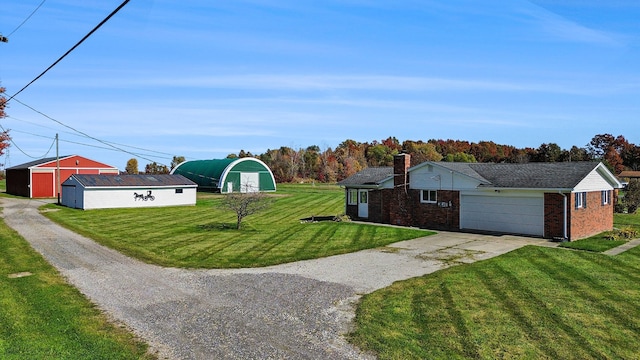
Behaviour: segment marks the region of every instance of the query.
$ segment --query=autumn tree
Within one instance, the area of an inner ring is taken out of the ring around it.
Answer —
[[[400,152],[396,149],[381,143],[377,143],[367,148],[366,152],[366,156],[368,165],[372,167],[387,166],[393,166],[393,161],[394,155],[396,155]]]
[[[138,163],[137,159],[133,158],[132,158],[128,160],[125,168],[125,172],[128,174],[137,174],[139,173],[138,168]]]
[[[621,156],[622,151],[628,144],[627,140],[621,135],[615,137],[610,134],[599,134],[594,136],[587,146],[588,153],[592,156],[593,159],[597,159],[604,162],[616,174],[624,170],[623,160]]]
[[[301,172],[301,176],[306,179],[311,178],[316,179],[318,175],[320,164],[320,154],[321,152],[319,146],[315,145],[312,145],[301,151],[302,151],[301,160],[302,158],[302,165],[300,170]]]
[[[621,155],[623,162],[624,166],[630,169],[635,170],[640,170],[640,146],[628,143],[621,149]]]
[[[170,166],[171,169],[175,169],[178,165],[186,161],[185,157],[183,156],[173,156]]]
[[[591,159],[585,148],[581,148],[574,145],[568,150],[563,150],[561,157],[561,161],[590,161]]]
[[[406,153],[411,154],[411,166],[417,165],[426,161],[439,161],[443,159],[443,156],[437,150],[436,145],[430,142],[425,143],[420,141],[405,140],[402,145],[402,150]]]
[[[0,156],[4,154],[5,150],[10,146],[10,141],[11,139],[9,135],[9,130],[5,130],[0,133]],[[6,89],[0,86],[0,120],[6,117],[5,109],[6,107],[6,99],[4,95]]]
[[[155,163],[157,162],[153,162],[148,164],[145,166],[145,174],[169,174],[170,170],[166,165]]]
[[[534,158],[530,161],[539,162],[556,162],[561,160],[562,150],[558,144],[554,143],[543,143],[537,150]]]
[[[450,162],[457,162],[474,163],[478,161],[475,158],[472,154],[467,154],[462,152],[458,152],[453,154],[451,153],[447,154],[447,155],[443,160],[443,161]]]

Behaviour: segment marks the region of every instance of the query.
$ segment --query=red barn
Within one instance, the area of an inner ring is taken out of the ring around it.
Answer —
[[[47,198],[56,197],[58,192],[56,188],[58,183],[56,176],[57,176],[58,162],[55,156],[34,161],[11,167],[6,169],[6,192],[9,194],[34,198]],[[73,174],[110,174],[117,175],[119,172],[117,168],[86,158],[76,155],[59,157],[60,184]]]

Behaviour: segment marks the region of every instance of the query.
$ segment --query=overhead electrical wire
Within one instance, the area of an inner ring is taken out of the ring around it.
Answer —
[[[19,103],[37,113],[63,126],[88,138],[101,143],[113,149],[136,156],[143,158],[145,160],[154,162],[154,161],[139,154],[128,151],[112,144],[89,135],[79,130],[65,124],[53,118],[34,108],[15,98],[19,94],[44,75],[55,66],[80,45],[118,12],[131,0],[125,0],[114,10],[79,41],[52,64],[32,80],[6,100],[7,104],[10,100],[14,100]],[[12,141],[12,142],[23,154],[28,155],[23,151]],[[44,1],[37,7],[39,8],[44,2]],[[29,17],[35,13],[36,9]]]
[[[155,150],[148,149],[134,146],[120,143],[108,141],[103,141],[106,143],[133,149],[140,150],[146,152],[169,156],[174,156],[175,154],[168,153]],[[33,122],[21,119],[9,115],[5,117],[14,120],[27,123],[36,126],[52,130],[57,131],[57,129]],[[85,136],[75,132],[67,131],[62,132],[64,133],[85,138]],[[50,136],[31,134],[32,135],[50,138]],[[97,147],[110,150],[116,150],[116,149],[105,147]],[[76,144],[91,146],[93,145],[88,144],[76,143]],[[21,131],[11,129],[13,130],[10,131],[21,132]],[[66,142],[74,143],[75,142],[67,141]],[[153,156],[152,154],[147,156]],[[24,133],[28,133],[23,131],[22,131]]]
[[[17,149],[24,155],[30,158],[35,159],[43,158],[47,156],[52,149],[55,144],[55,138],[53,141],[51,145],[44,155],[40,156],[33,156],[27,153],[20,147],[17,144],[10,136],[9,140],[13,146]],[[7,132],[1,124],[0,123],[0,128],[3,132]]]
[[[42,0],[40,4],[20,23],[16,28],[7,35],[7,37],[10,37],[28,21],[40,8],[46,1],[47,0]]]
[[[122,3],[104,19],[97,25],[79,41],[52,64],[46,69],[23,87],[22,89],[12,95],[7,101],[8,102],[11,100],[40,78],[51,69],[55,66],[69,54],[74,50],[88,38],[103,25],[112,17],[124,7],[130,0],[126,0]]]
[[[14,99],[15,101],[37,113],[59,124],[60,125],[65,127],[90,139],[96,141],[105,145],[109,147],[131,155],[138,156],[145,160],[149,161],[154,162],[154,161],[148,158],[144,157],[140,155],[124,149],[92,136],[70,126],[65,124],[46,114],[32,107],[17,99]]]

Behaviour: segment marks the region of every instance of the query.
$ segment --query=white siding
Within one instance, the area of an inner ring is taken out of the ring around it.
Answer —
[[[436,166],[424,166],[412,171],[410,175],[410,188],[415,189],[455,190],[463,190],[474,189],[480,184],[478,181],[464,175]]]
[[[575,192],[585,192],[607,190],[611,190],[614,188],[600,173],[597,168],[596,168],[583,179],[573,190]]]
[[[90,188],[84,190],[84,209],[113,208],[159,207],[164,206],[191,205],[195,205],[196,201],[196,188],[181,188],[183,193],[176,193],[176,188]],[[149,190],[152,197],[147,196]]]

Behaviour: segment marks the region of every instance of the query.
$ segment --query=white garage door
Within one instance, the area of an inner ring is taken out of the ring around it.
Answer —
[[[462,195],[461,199],[460,220],[460,225],[461,229],[467,229],[544,236],[544,197],[534,197],[491,196],[471,195]]]

